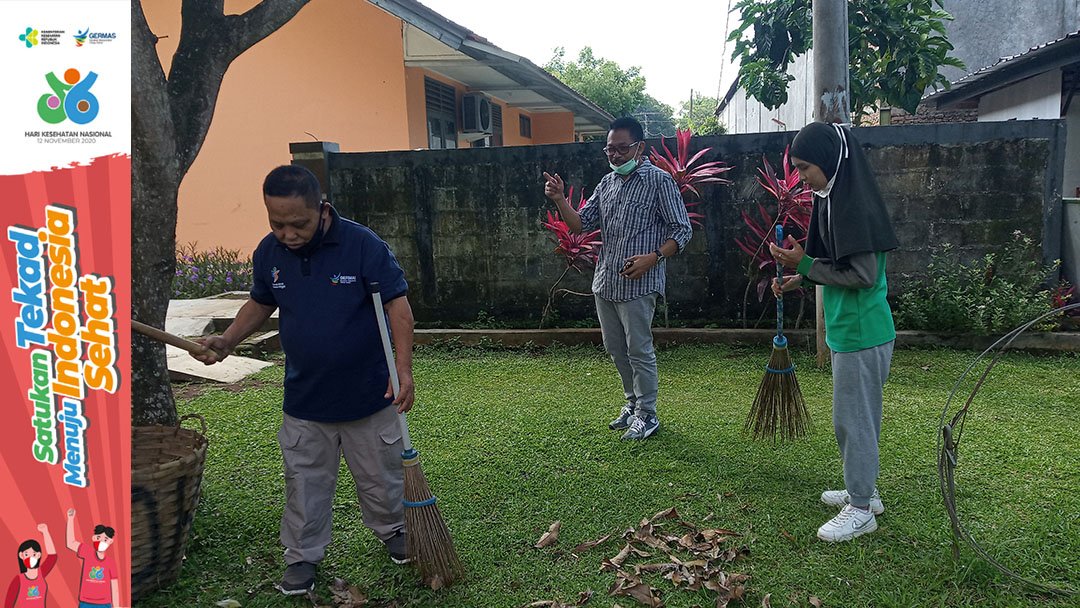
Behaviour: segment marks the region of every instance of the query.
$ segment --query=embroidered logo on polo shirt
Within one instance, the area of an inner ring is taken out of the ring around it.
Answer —
[[[280,271],[276,266],[271,269],[272,281],[272,289],[285,289],[286,286],[285,283],[280,281]]]
[[[332,276],[331,275],[330,280],[331,284],[336,285],[340,284],[344,285],[356,283],[357,279],[356,275],[348,275],[336,274]]]

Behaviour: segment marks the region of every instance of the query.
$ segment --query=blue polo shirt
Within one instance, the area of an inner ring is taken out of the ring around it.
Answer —
[[[389,405],[393,400],[384,398],[388,381],[388,374],[369,286],[373,282],[379,282],[384,303],[406,294],[408,287],[402,270],[387,244],[367,227],[341,217],[331,208],[332,223],[318,248],[306,259],[291,251],[270,234],[261,241],[253,256],[254,283],[249,296],[259,304],[278,307],[280,341],[285,354],[284,411],[292,417],[319,422],[346,422],[366,417]]]

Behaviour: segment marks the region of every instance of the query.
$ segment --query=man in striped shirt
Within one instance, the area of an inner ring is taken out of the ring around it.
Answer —
[[[626,429],[623,440],[644,440],[660,428],[656,410],[657,394],[657,367],[651,326],[657,299],[665,290],[665,259],[683,250],[691,237],[692,229],[681,195],[673,178],[644,157],[645,145],[642,127],[634,118],[622,117],[611,123],[604,151],[612,171],[603,178],[579,213],[567,203],[563,179],[545,173],[545,193],[556,205],[562,218],[573,233],[601,229],[602,244],[592,286],[605,347],[620,374],[626,401],[619,414],[608,426],[612,429]]]

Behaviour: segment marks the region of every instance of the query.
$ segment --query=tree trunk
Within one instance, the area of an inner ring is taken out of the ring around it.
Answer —
[[[175,271],[175,232],[180,174],[176,154],[175,136],[165,77],[156,54],[156,38],[149,30],[140,4],[136,2],[132,9],[133,59],[132,149],[133,153],[131,221],[132,271],[132,318],[163,329],[171,291],[171,280]],[[131,349],[132,405],[132,425],[175,424],[177,417],[166,361],[164,345],[150,340],[133,332]]]
[[[156,52],[157,37],[150,31],[139,0],[132,3],[132,318],[159,328],[164,327],[175,271],[177,200],[180,182],[197,156],[210,126],[224,73],[237,56],[288,22],[309,0],[263,0],[242,15],[225,15],[223,0],[184,0],[181,7],[182,20],[181,37],[167,80]],[[177,417],[163,345],[133,334],[131,349],[132,371],[132,425],[175,424]]]

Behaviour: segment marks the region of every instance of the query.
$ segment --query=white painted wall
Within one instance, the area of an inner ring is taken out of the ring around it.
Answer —
[[[1080,95],[1075,95],[1070,105],[1066,117],[1066,128],[1067,132],[1066,143],[1066,153],[1063,186],[1063,196],[1080,198],[1077,190],[1080,186]]]
[[[1080,195],[1077,191],[1080,187],[1080,96],[1074,96],[1066,115],[1066,145],[1063,184],[1063,197],[1075,197],[1072,202],[1064,202],[1063,225],[1063,249],[1062,253],[1067,277],[1073,285],[1080,285]]]
[[[1013,84],[1009,86],[982,96],[979,101],[979,121],[1004,121],[1014,119],[1022,120],[1035,119],[1060,119],[1061,101],[1061,88],[1062,74],[1060,69],[1055,69]]]
[[[811,93],[813,79],[812,52],[796,58],[788,68],[788,73],[794,76],[795,80],[788,85],[788,102],[775,110],[768,110],[756,100],[747,97],[745,91],[740,88],[726,108],[719,114],[719,120],[727,129],[727,133],[734,134],[798,130],[813,120],[814,104]],[[782,121],[783,125],[778,124],[771,119]]]

